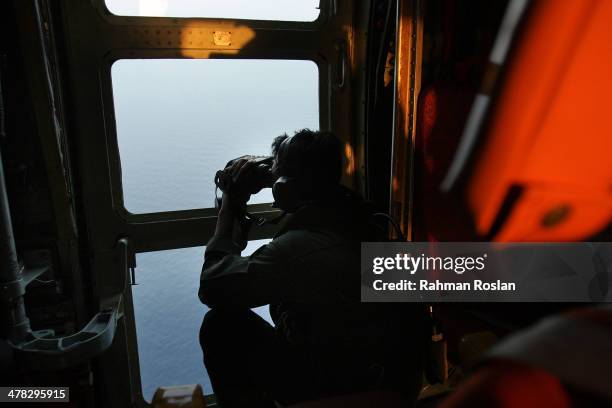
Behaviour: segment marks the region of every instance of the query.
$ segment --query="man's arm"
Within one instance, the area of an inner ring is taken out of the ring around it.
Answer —
[[[342,276],[343,271],[359,271],[359,256],[346,245],[331,240],[323,234],[294,230],[285,233],[257,250],[249,257],[241,257],[239,247],[229,240],[214,237],[206,248],[206,261],[202,271],[199,294],[201,301],[211,307],[232,307],[249,308],[282,301],[301,303],[325,303],[338,301],[341,286],[347,283]]]
[[[219,236],[214,236],[206,247],[205,260],[200,279],[199,297],[202,302],[212,308],[220,307],[251,308],[279,301],[283,290],[278,281],[281,276],[288,272],[285,267],[285,256],[281,256],[274,243],[264,245],[249,257],[240,257],[240,248],[230,239]]]
[[[246,207],[250,194],[246,191],[236,191],[235,188],[233,192],[224,192],[222,198],[216,226],[214,234],[207,246],[204,269],[217,262],[229,253],[236,254],[236,247],[238,250],[237,255],[245,247],[247,242],[246,231],[242,231],[242,226],[238,220],[238,216],[246,211]],[[224,169],[236,183],[241,176],[244,183],[245,175],[253,165],[253,161],[249,159],[249,155],[242,158],[236,159],[233,163]],[[219,243],[211,247],[211,243],[218,243]]]
[[[244,192],[225,193],[224,191],[214,235],[207,244],[200,282],[199,295],[201,301],[211,307],[220,306],[245,306],[249,307],[258,306],[248,282],[248,268],[249,258],[241,257],[240,253],[246,247],[247,237],[238,217],[246,211],[246,204],[251,194]],[[247,174],[253,162],[246,159],[236,161],[227,171],[236,179]]]

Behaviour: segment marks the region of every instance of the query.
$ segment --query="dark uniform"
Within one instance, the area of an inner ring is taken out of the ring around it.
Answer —
[[[287,403],[372,389],[392,389],[403,392],[408,398],[413,398],[420,387],[424,333],[422,316],[418,307],[360,303],[360,246],[362,241],[373,240],[367,208],[358,197],[344,189],[328,204],[307,205],[287,217],[285,224],[275,238],[248,257],[240,257],[240,248],[229,239],[213,237],[207,245],[199,292],[200,300],[213,309],[205,316],[200,335],[205,364],[217,397],[228,405],[267,406],[272,400]],[[248,308],[269,304],[274,328]]]

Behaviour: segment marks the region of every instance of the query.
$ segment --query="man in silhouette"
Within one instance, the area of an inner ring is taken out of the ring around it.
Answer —
[[[376,239],[370,221],[371,212],[359,196],[341,185],[342,163],[341,143],[332,133],[305,130],[290,136],[279,136],[272,143],[274,184],[273,193],[277,206],[288,213],[280,230],[271,242],[246,257],[240,255],[246,244],[239,219],[250,196],[267,184],[254,177],[256,161],[247,157],[236,160],[225,170],[240,188],[233,188],[223,196],[215,233],[207,244],[199,291],[200,300],[212,309],[204,317],[200,335],[205,364],[218,402],[224,407],[274,407],[274,401],[284,404],[377,389],[395,390],[413,401],[421,385],[422,353],[425,332],[419,309],[414,307],[400,309],[387,305],[360,303],[360,243]],[[268,305],[275,325],[271,325],[249,309]]]

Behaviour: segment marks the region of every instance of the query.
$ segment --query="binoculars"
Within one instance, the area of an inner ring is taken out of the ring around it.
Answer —
[[[276,180],[276,178],[272,171],[273,160],[272,156],[255,157],[255,164],[252,169],[248,170],[251,172],[250,177],[248,177],[248,185],[239,185],[229,172],[225,170],[220,170],[216,172],[214,180],[216,187],[220,189],[223,192],[228,192],[235,188],[240,188],[243,192],[254,193],[265,187],[271,187]],[[241,158],[231,160],[227,163],[226,168],[232,165],[237,160]]]

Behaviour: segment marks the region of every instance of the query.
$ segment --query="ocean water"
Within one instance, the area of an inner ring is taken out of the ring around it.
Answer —
[[[245,154],[268,155],[273,137],[303,128],[319,129],[318,72],[317,65],[310,61],[270,60],[168,60],[119,60],[112,67],[113,92],[125,208],[134,213],[142,213],[211,207],[214,199],[213,175],[229,160]],[[161,385],[202,384],[207,395],[213,392],[204,368],[198,338],[200,325],[207,308],[199,302],[197,294],[204,247],[196,247],[137,254],[136,286],[132,286],[143,394],[146,400],[150,400],[156,388]],[[271,193],[268,189],[252,198],[251,202],[271,202]],[[248,255],[268,240],[252,241],[243,255]],[[269,321],[267,306],[256,310]]]
[[[197,293],[200,273],[205,246],[137,254],[137,285],[132,287],[138,343],[142,389],[145,399],[149,401],[159,385],[179,385],[197,383],[202,385],[206,394],[212,393],[210,381],[203,365],[198,337],[202,318],[209,309],[198,300]],[[242,255],[246,256],[270,240],[252,241]],[[271,322],[268,305],[253,309],[266,320]]]

